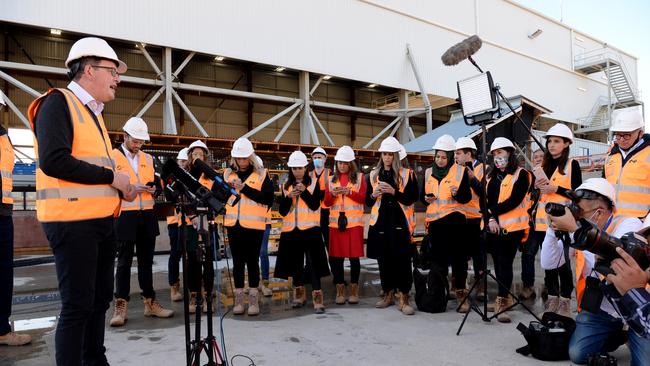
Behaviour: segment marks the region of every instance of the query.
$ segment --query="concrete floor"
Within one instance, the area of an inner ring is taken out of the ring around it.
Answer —
[[[419,312],[409,317],[402,315],[394,306],[386,309],[374,309],[380,289],[376,261],[365,259],[362,263],[360,304],[339,306],[333,303],[334,289],[329,277],[323,279],[327,312],[322,315],[313,314],[310,299],[306,308],[292,309],[290,305],[290,293],[285,283],[273,282],[274,296],[263,300],[259,317],[225,315],[223,326],[227,355],[230,365],[249,365],[251,361],[235,355],[241,354],[250,357],[256,365],[536,365],[546,363],[515,353],[515,349],[525,344],[524,339],[515,328],[519,322],[527,323],[533,319],[520,305],[510,312],[513,319],[511,324],[484,323],[477,314],[471,313],[460,335],[456,335],[462,316],[455,312],[456,300],[449,301],[447,312],[439,314]],[[154,267],[154,282],[161,304],[176,310],[175,317],[168,319],[144,318],[142,302],[138,298],[138,288],[135,265],[132,271],[132,300],[129,305],[129,319],[126,325],[120,328],[107,327],[106,336],[107,355],[112,365],[185,365],[185,350],[182,302],[170,303],[167,283],[167,256],[156,256]],[[52,365],[54,352],[53,326],[60,307],[53,264],[16,268],[13,319],[16,328],[24,329],[34,337],[32,344],[21,347],[0,347],[0,365],[11,366]],[[624,346],[614,353],[622,366],[629,363],[628,350]],[[528,303],[537,313],[543,308],[539,298]],[[516,258],[515,289],[519,287],[519,257]],[[538,268],[537,274],[538,294],[544,273]],[[219,318],[215,317],[213,324],[218,338]],[[490,294],[496,293],[496,283],[490,283]],[[226,261],[222,260],[218,264],[225,274]],[[568,361],[555,364],[569,365]],[[207,359],[203,353],[202,364]],[[110,308],[107,318],[113,313]]]

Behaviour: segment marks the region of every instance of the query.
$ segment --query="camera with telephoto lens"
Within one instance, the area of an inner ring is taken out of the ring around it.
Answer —
[[[579,214],[579,208],[576,203],[573,201],[566,205],[558,203],[550,202],[546,203],[545,207],[545,211],[549,216],[558,217],[565,215],[565,208],[568,208],[573,217],[577,219]]]

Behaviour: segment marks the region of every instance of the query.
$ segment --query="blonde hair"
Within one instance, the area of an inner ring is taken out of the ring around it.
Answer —
[[[393,160],[391,164],[391,169],[394,173],[393,176],[394,182],[398,188],[402,180],[401,179],[400,171],[402,163],[399,159],[399,152],[393,152]],[[383,160],[381,156],[376,165],[371,172],[371,182],[378,179],[379,172],[383,169],[384,163],[383,165]]]
[[[261,176],[264,174],[264,167],[258,162],[256,157],[257,157],[255,153],[252,154],[252,155],[248,157],[250,164],[253,168],[256,173]],[[239,167],[237,163],[236,162],[236,158],[231,157],[230,165],[234,169],[232,170],[236,172],[239,171]]]

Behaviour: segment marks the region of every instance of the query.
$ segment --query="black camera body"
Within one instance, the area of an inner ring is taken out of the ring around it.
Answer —
[[[545,207],[545,211],[549,216],[558,217],[565,215],[565,208],[568,208],[571,213],[573,217],[577,219],[579,212],[579,208],[573,200],[570,204],[565,205],[558,203],[550,202],[546,203]]]

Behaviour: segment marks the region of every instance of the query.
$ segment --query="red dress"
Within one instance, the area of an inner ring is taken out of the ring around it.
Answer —
[[[364,257],[364,244],[363,240],[364,226],[347,228],[344,232],[340,232],[336,227],[329,227],[329,257],[356,258]],[[362,175],[360,188],[358,192],[353,191],[347,198],[361,204],[365,204],[366,187],[366,183]],[[331,193],[328,184],[326,186],[324,201],[325,205],[330,206],[334,204],[335,198]],[[341,186],[347,185],[348,181],[348,174],[339,174]]]

